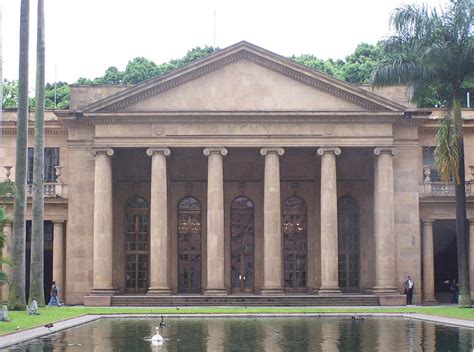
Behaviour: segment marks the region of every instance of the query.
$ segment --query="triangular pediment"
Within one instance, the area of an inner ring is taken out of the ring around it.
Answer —
[[[324,74],[295,63],[285,58],[245,42],[241,42],[183,67],[163,76],[142,83],[84,107],[82,111],[86,113],[108,113],[113,112],[122,113],[176,111],[338,111],[344,112],[377,111],[403,111],[404,107],[391,101]]]

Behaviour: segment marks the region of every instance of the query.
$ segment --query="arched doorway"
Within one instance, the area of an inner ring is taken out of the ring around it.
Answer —
[[[178,205],[178,293],[201,293],[201,206],[199,201],[191,195],[182,199]]]
[[[283,219],[282,223],[283,229],[283,247],[284,269],[284,284],[286,292],[303,292],[306,290],[307,278],[307,210],[306,203],[301,197],[293,196],[285,200],[283,207]]]
[[[128,293],[145,293],[148,288],[149,254],[149,206],[145,199],[135,195],[126,202],[125,211],[125,218],[126,222],[125,227],[125,281],[126,285],[125,290]]]
[[[234,199],[231,204],[231,283],[233,292],[252,292],[254,288],[254,206],[252,201],[248,197],[241,196]]]
[[[343,196],[338,201],[338,278],[339,286],[343,292],[359,292],[360,245],[360,216],[359,207],[356,200],[351,196]]]

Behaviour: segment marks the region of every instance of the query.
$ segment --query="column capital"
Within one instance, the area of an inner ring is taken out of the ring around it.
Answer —
[[[208,147],[203,150],[203,154],[206,156],[208,156],[212,153],[219,153],[223,156],[225,156],[228,154],[228,150],[226,148],[222,147]]]
[[[392,155],[393,156],[395,156],[397,152],[397,149],[393,147],[377,147],[374,149],[374,153],[377,157],[378,156],[384,153],[388,153]]]
[[[317,149],[317,154],[321,156],[326,153],[332,153],[336,155],[337,156],[341,154],[341,149],[338,147],[321,147]]]
[[[260,150],[260,153],[262,156],[266,156],[268,154],[272,153],[276,153],[280,156],[284,155],[285,152],[283,148],[275,147],[265,147]]]
[[[50,221],[54,224],[64,224],[65,220],[52,220]]]
[[[422,223],[425,224],[430,224],[432,227],[432,225],[435,220],[433,219],[421,219]]]
[[[146,154],[151,157],[152,156],[156,153],[160,153],[164,155],[164,156],[168,156],[171,155],[171,152],[169,148],[153,147],[151,147],[146,150]]]
[[[93,148],[91,151],[92,156],[95,157],[100,154],[104,154],[110,157],[112,157],[114,154],[114,150],[111,148]]]

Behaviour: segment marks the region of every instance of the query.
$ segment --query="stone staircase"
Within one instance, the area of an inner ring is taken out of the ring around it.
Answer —
[[[252,295],[207,296],[199,295],[181,295],[159,296],[135,295],[116,295],[112,297],[111,306],[154,307],[174,307],[197,306],[267,306],[271,307],[284,306],[379,306],[380,304],[378,297],[371,295],[346,295],[334,296],[300,295],[270,296]]]

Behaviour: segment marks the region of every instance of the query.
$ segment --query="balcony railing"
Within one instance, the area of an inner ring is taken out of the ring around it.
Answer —
[[[68,189],[67,185],[61,182],[62,183],[44,183],[44,197],[47,198],[67,198]],[[32,197],[34,188],[33,184],[28,184],[26,189],[27,197]]]
[[[455,186],[454,182],[432,182],[430,177],[431,173],[431,166],[424,166],[424,180],[420,187],[420,196],[428,197],[431,196],[455,196]],[[472,175],[473,168],[474,167],[470,166],[471,172],[471,180],[465,182],[466,190],[466,196],[474,196],[474,175]]]

